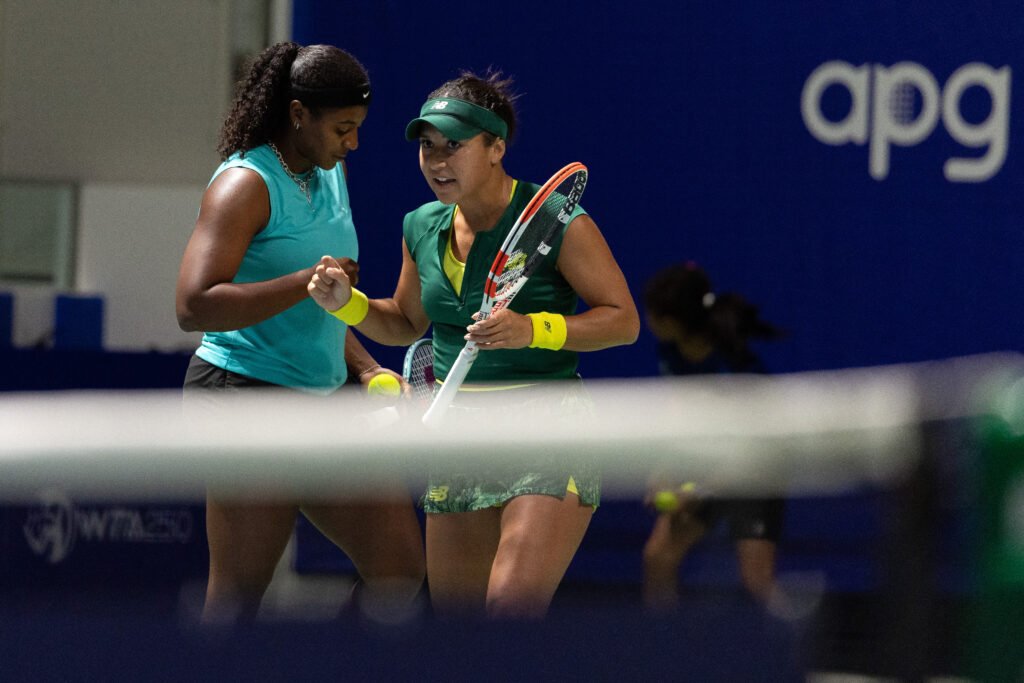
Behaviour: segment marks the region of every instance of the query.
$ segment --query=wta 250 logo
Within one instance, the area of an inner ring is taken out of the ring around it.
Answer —
[[[816,68],[806,80],[801,97],[801,111],[806,127],[817,140],[830,145],[868,144],[869,174],[877,180],[884,180],[890,172],[891,146],[911,147],[928,138],[937,126],[940,117],[946,130],[955,141],[966,147],[985,150],[980,156],[953,157],[944,162],[944,176],[951,182],[983,182],[1000,171],[1007,155],[1011,72],[1008,66],[997,69],[982,63],[969,63],[954,71],[941,89],[934,75],[921,65],[913,62],[901,62],[890,66],[864,64],[856,66],[840,61],[830,61]],[[841,120],[830,120],[822,111],[822,95],[832,86],[844,87],[850,98],[849,110]],[[965,116],[962,108],[965,92],[978,87],[988,95],[989,112],[983,120],[977,121]]]
[[[187,543],[192,539],[194,523],[191,511],[180,507],[160,508],[117,505],[91,506],[76,505],[63,491],[47,490],[40,494],[39,504],[28,511],[22,529],[26,541],[33,554],[41,557],[51,564],[57,564],[67,559],[77,542],[133,544]]]

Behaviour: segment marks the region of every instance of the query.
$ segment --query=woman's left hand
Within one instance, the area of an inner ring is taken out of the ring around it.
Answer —
[[[358,378],[363,387],[367,387],[373,379],[382,374],[388,375],[394,378],[398,381],[401,388],[401,395],[406,396],[411,396],[411,387],[400,374],[387,368],[377,366],[360,374]]]

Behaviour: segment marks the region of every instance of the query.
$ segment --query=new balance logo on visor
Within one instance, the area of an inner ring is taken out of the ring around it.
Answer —
[[[448,104],[448,101],[438,101],[432,105],[431,109],[436,110],[442,110],[446,108]]]

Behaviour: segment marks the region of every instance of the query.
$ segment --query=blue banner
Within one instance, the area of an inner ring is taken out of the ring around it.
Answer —
[[[179,590],[187,584],[205,585],[208,556],[205,531],[205,514],[202,506],[166,503],[74,501],[58,489],[40,492],[36,504],[0,506],[0,595],[4,603],[46,604],[59,598],[68,601],[70,607],[77,601],[110,600],[118,604],[133,595],[132,609],[158,609],[173,615],[178,607]]]
[[[463,69],[500,68],[517,82],[520,131],[505,160],[511,174],[538,182],[570,160],[584,161],[592,172],[584,204],[600,225],[639,300],[653,270],[675,261],[694,260],[706,267],[719,291],[737,291],[759,305],[765,318],[791,331],[790,340],[762,349],[772,371],[846,367],[928,359],[1022,347],[1015,301],[1024,284],[1019,255],[1024,251],[1024,174],[1019,151],[1021,106],[1013,84],[1024,59],[1024,5],[1018,2],[961,3],[945,0],[894,3],[872,0],[854,3],[650,2],[622,5],[578,1],[505,5],[474,3],[457,12],[406,1],[354,3],[296,0],[293,37],[300,43],[329,42],[345,47],[366,63],[374,84],[374,103],[349,166],[355,216],[360,231],[363,285],[371,295],[389,295],[398,276],[401,215],[433,197],[418,171],[416,146],[403,140],[403,128],[432,89]],[[654,374],[653,340],[646,331],[636,346],[584,355],[585,376]]]

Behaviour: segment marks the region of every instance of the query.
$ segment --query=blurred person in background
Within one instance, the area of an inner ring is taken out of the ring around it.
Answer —
[[[657,512],[654,526],[643,550],[643,599],[646,606],[656,610],[672,610],[679,605],[679,570],[691,548],[721,521],[727,523],[735,548],[741,584],[751,596],[764,603],[770,596],[775,583],[777,545],[782,532],[785,505],[782,499],[718,499],[702,490],[699,482],[666,480],[660,476],[654,479],[646,502]],[[656,338],[660,374],[674,376],[712,375],[726,373],[765,373],[761,360],[750,346],[751,340],[775,340],[785,333],[759,317],[758,309],[737,293],[716,293],[706,272],[692,262],[663,267],[650,278],[644,294],[646,324]]]

